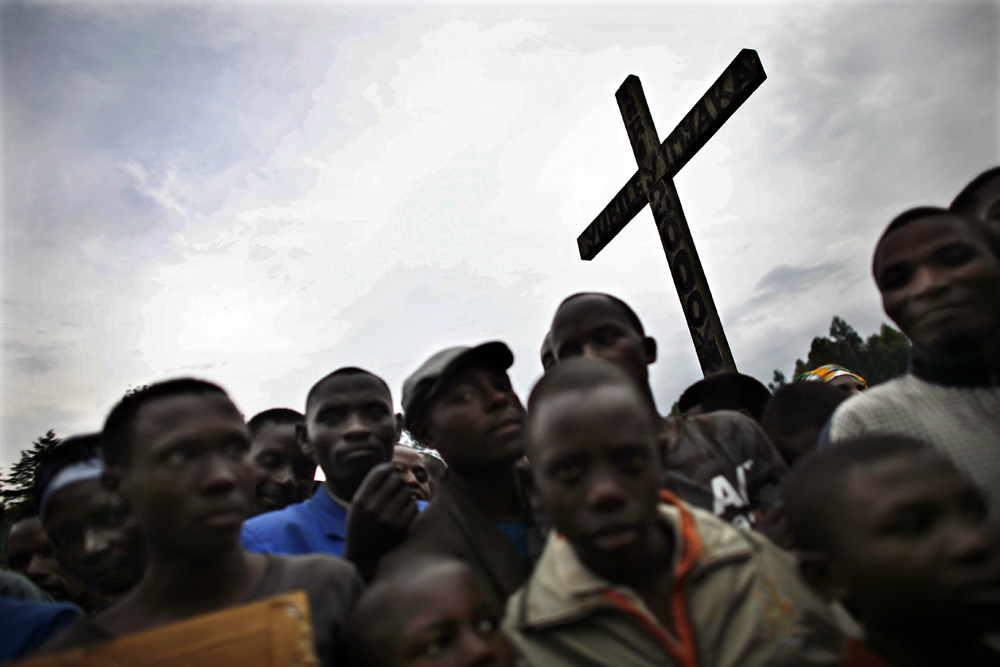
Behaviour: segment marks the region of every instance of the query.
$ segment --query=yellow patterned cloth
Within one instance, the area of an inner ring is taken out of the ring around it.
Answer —
[[[852,377],[859,381],[865,389],[869,388],[867,382],[860,376],[841,366],[834,364],[827,364],[801,374],[795,379],[796,382],[809,381],[816,381],[829,382],[837,377],[846,376]]]

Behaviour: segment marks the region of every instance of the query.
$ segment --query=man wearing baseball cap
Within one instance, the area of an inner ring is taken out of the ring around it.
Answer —
[[[414,523],[407,541],[381,561],[378,575],[413,562],[415,557],[439,554],[463,560],[482,577],[495,601],[500,604],[529,577],[534,548],[528,549],[530,523],[515,481],[514,464],[523,456],[525,411],[505,372],[513,363],[513,354],[503,342],[489,342],[473,347],[452,347],[432,356],[404,381],[402,401],[406,428],[419,443],[439,451],[448,466],[433,503]]]

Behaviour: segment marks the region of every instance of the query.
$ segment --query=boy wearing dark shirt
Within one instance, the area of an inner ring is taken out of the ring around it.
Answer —
[[[475,347],[451,347],[432,356],[404,382],[403,401],[407,429],[419,443],[439,451],[448,466],[432,505],[415,521],[407,542],[387,557],[378,574],[405,567],[415,558],[428,555],[448,556],[466,562],[482,580],[497,606],[528,577],[532,555],[533,532],[517,486],[513,465],[523,456],[523,430],[524,410],[505,371],[513,364],[513,354],[503,342],[488,342]]]
[[[751,527],[760,515],[770,510],[777,502],[781,479],[788,468],[760,427],[751,419],[733,411],[720,411],[682,419],[659,419],[663,443],[663,486],[693,505],[711,510],[731,523],[745,527]],[[648,366],[657,360],[656,340],[646,334],[638,316],[626,303],[611,295],[599,293],[579,293],[564,299],[555,313],[549,334],[556,364],[577,357],[609,361],[624,370],[640,388],[643,402],[656,409],[648,377]]]
[[[465,667],[514,667],[513,650],[500,628],[500,609],[491,600],[468,566],[457,560],[429,557],[410,563],[408,567],[378,580],[361,598],[351,622],[352,658],[356,667]]]
[[[155,384],[125,398],[110,412],[103,433],[107,486],[123,496],[137,520],[146,545],[148,565],[140,583],[108,609],[74,625],[42,647],[47,654],[85,646],[297,589],[306,590],[311,608],[317,654],[324,665],[343,664],[346,647],[344,633],[347,617],[363,586],[355,570],[344,561],[328,557],[284,558],[253,554],[240,548],[239,531],[252,503],[252,473],[247,459],[249,436],[241,414],[221,388],[201,380],[182,379]]]
[[[926,667],[941,665],[1000,665],[1000,655],[985,645],[983,634],[1000,630],[1000,551],[986,519],[986,506],[981,492],[946,459],[929,445],[897,436],[869,436],[822,448],[803,459],[786,481],[786,509],[790,531],[800,554],[802,571],[813,584],[831,598],[841,600],[865,628],[865,643],[851,641],[840,664],[853,667],[869,666]]]

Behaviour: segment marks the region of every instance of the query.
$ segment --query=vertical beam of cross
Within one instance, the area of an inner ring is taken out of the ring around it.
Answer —
[[[581,258],[588,261],[598,254],[648,202],[652,212],[704,376],[737,369],[672,179],[676,174],[767,77],[754,50],[743,49],[675,129],[660,143],[638,78],[630,75],[615,94],[630,140],[638,169],[613,199],[577,239]]]
[[[659,150],[659,139],[638,77],[630,75],[615,94],[639,169],[642,191],[646,192],[678,296],[681,302],[699,361],[705,376],[728,371],[736,372],[736,366],[675,188],[671,178],[664,176],[656,178],[656,162],[663,162],[663,156]]]

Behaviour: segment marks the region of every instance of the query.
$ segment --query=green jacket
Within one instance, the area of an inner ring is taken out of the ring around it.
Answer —
[[[602,580],[584,567],[567,541],[553,530],[531,579],[508,600],[504,626],[527,665],[542,667],[597,665],[619,667],[662,665],[714,667],[772,665],[836,665],[844,643],[846,623],[800,579],[794,557],[758,534],[733,527],[706,511],[690,508],[666,493],[669,503],[660,506],[663,521],[674,532],[677,546],[673,555],[674,587],[671,604],[675,628],[664,628],[633,590]]]

